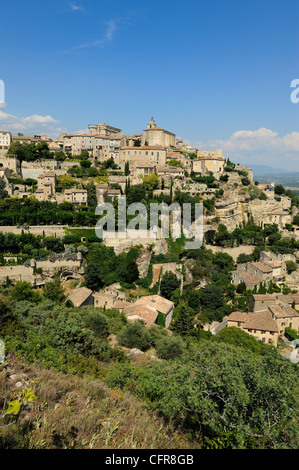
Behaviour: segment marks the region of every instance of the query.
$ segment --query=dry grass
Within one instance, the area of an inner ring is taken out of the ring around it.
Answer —
[[[185,436],[166,424],[153,413],[145,409],[143,405],[128,393],[124,393],[115,389],[111,390],[100,381],[74,376],[70,377],[52,370],[46,370],[38,364],[27,366],[20,361],[13,357],[8,357],[8,373],[4,370],[0,375],[0,406],[2,410],[6,394],[8,401],[16,398],[22,389],[28,387],[33,390],[38,400],[26,407],[21,413],[17,423],[0,430],[0,447],[47,449],[65,449],[69,448],[86,449],[165,449],[195,448]],[[6,418],[1,420],[0,425],[8,423]]]

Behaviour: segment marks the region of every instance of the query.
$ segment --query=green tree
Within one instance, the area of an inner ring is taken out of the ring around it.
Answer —
[[[275,194],[280,195],[284,194],[285,193],[285,189],[284,186],[283,186],[279,184],[280,185],[276,185],[274,188],[274,190]]]
[[[170,299],[174,291],[180,287],[181,283],[179,279],[177,277],[173,272],[169,271],[164,274],[161,280],[160,287],[160,289],[161,295],[167,299]]]
[[[82,310],[82,318],[87,328],[89,328],[94,333],[96,337],[104,338],[108,337],[109,333],[109,323],[107,317],[96,309],[87,308]]]
[[[171,325],[171,329],[183,337],[194,336],[195,332],[194,323],[194,312],[192,308],[188,306],[188,304],[185,300],[181,300],[178,305],[175,309],[174,314],[174,318]]]
[[[137,321],[133,323],[128,323],[121,331],[117,336],[118,340],[121,345],[131,349],[132,348],[136,348],[144,351],[150,348],[151,344],[151,339],[149,334],[143,322]]]
[[[43,292],[44,297],[55,302],[61,302],[65,300],[65,291],[59,278],[57,277],[54,281],[46,283],[44,287]]]
[[[176,359],[182,356],[185,350],[185,345],[183,339],[178,336],[173,335],[173,336],[163,338],[156,342],[156,346],[157,356],[165,360],[171,360]]]
[[[297,263],[291,260],[287,260],[286,263],[287,273],[290,274],[294,271],[297,270]]]
[[[0,294],[0,326],[3,326],[8,320],[12,318],[12,310],[9,298],[2,294]]]
[[[97,199],[96,188],[93,182],[89,182],[86,187],[87,191],[87,197],[88,207],[93,208],[95,208],[97,205]]]
[[[3,177],[1,177],[0,180],[0,199],[3,199],[8,197],[8,192],[5,190],[6,184]]]
[[[15,284],[11,291],[11,298],[16,301],[22,301],[26,300],[30,302],[39,302],[41,299],[39,292],[33,290],[32,285],[28,282],[24,281],[20,281]]]

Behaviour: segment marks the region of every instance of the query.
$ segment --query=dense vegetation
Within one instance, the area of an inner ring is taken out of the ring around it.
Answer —
[[[268,225],[263,228],[252,223],[248,222],[241,227],[235,229],[230,233],[225,225],[219,224],[218,229],[213,238],[213,242],[217,245],[227,247],[238,246],[244,244],[251,244],[256,245],[256,248],[254,256],[255,260],[259,258],[259,252],[262,250],[269,249],[275,253],[290,254],[299,249],[299,242],[292,238],[283,238],[280,232],[277,224]]]
[[[8,351],[12,351],[33,363],[37,358],[42,365],[68,374],[101,378],[110,387],[129,391],[145,402],[167,422],[172,423],[182,432],[186,433],[203,448],[296,448],[298,435],[296,420],[298,405],[296,391],[298,387],[297,366],[279,355],[275,348],[260,343],[251,336],[237,329],[231,328],[213,337],[208,335],[201,338],[200,332],[187,320],[192,318],[193,313],[191,305],[196,305],[196,299],[189,292],[189,305],[186,299],[179,303],[173,326],[174,334],[170,337],[165,329],[155,326],[148,329],[141,323],[128,324],[125,316],[113,310],[95,310],[87,306],[79,310],[45,298],[45,290],[35,302],[20,299],[20,290],[15,287],[3,290],[0,299],[1,336],[4,340]],[[163,362],[150,362],[139,366],[130,362],[118,347],[112,347],[108,341],[109,334],[115,334],[120,345],[130,348],[137,347],[144,351],[155,348],[157,355],[162,358]]]

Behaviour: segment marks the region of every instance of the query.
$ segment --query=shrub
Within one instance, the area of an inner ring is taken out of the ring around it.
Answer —
[[[291,260],[290,260],[286,261],[286,263],[287,273],[290,274],[294,271],[297,270],[297,263]]]
[[[166,360],[170,360],[175,359],[181,357],[185,350],[185,344],[180,336],[172,336],[170,337],[164,338],[158,341],[157,342],[156,347],[157,355],[161,358]]]
[[[292,341],[293,340],[298,339],[298,336],[297,331],[289,327],[286,327],[285,330],[285,335],[288,339]]]
[[[151,342],[150,336],[143,322],[138,321],[136,322],[127,324],[121,331],[117,336],[118,340],[121,345],[131,349],[136,348],[144,351],[150,348]]]
[[[104,338],[108,337],[109,333],[109,324],[107,318],[101,313],[94,309],[86,309],[83,313],[82,318],[87,328],[89,328],[94,333],[96,337]]]

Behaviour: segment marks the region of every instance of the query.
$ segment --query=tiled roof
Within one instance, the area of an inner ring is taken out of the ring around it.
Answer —
[[[135,316],[136,316],[145,321],[146,324],[154,324],[158,316],[158,313],[156,309],[148,305],[136,305],[136,303],[135,302],[132,306],[125,308],[125,312],[128,318]]]
[[[271,213],[271,215],[288,215],[290,214],[286,211],[280,210],[273,210]]]
[[[275,299],[276,299],[275,295],[267,294],[253,294],[252,296],[255,302],[256,301],[260,301],[273,300],[273,303],[275,303]]]
[[[81,288],[76,289],[71,292],[68,297],[68,300],[72,301],[75,307],[80,307],[88,298],[92,293],[93,292],[89,289],[85,287],[81,287]]]
[[[135,304],[140,305],[149,305],[156,309],[159,313],[160,312],[166,315],[169,311],[174,305],[174,303],[158,295],[154,295],[150,296],[146,296],[142,297],[135,302]]]
[[[299,317],[299,313],[297,312],[292,308],[288,305],[284,304],[279,304],[281,305],[273,305],[268,307],[269,311],[273,313],[277,318],[282,318]]]
[[[243,322],[242,328],[247,329],[252,329],[261,331],[265,331],[278,332],[278,328],[275,321],[268,310],[264,310],[257,313],[252,313],[234,312],[226,318],[226,320],[238,322]]]
[[[256,268],[257,269],[265,273],[270,273],[272,272],[272,268],[271,267],[266,265],[265,263],[261,262],[251,262],[250,264]]]
[[[237,271],[239,276],[238,276],[240,280],[243,280],[251,283],[252,284],[256,284],[256,285],[260,284],[260,281],[257,276],[254,275],[246,272],[241,272]]]

